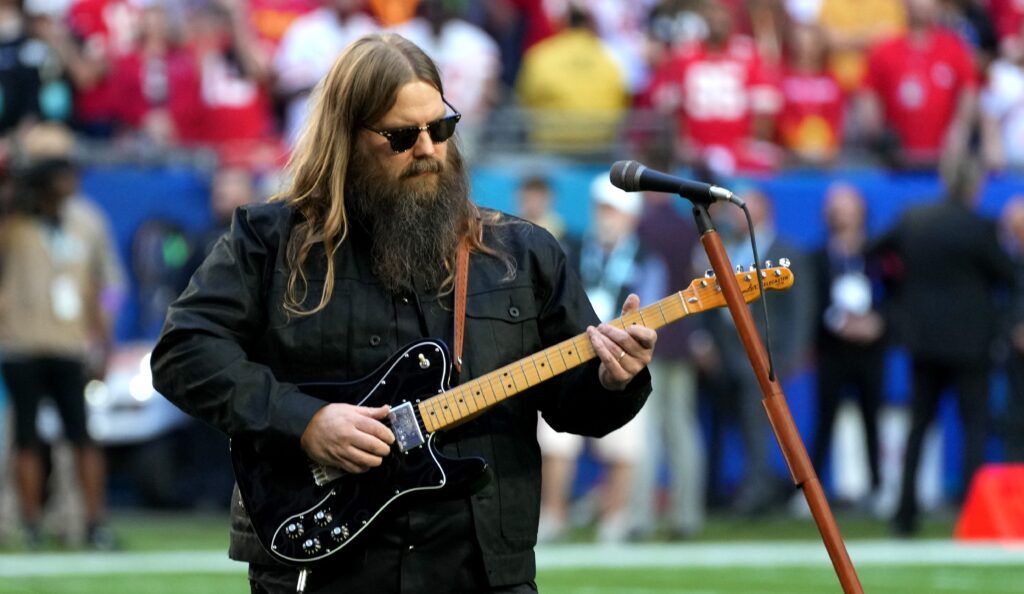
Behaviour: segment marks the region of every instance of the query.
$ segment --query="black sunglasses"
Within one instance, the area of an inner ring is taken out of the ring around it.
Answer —
[[[388,129],[376,129],[364,124],[366,129],[381,135],[389,141],[390,147],[395,154],[404,152],[412,148],[416,143],[421,131],[427,131],[432,142],[436,144],[446,141],[455,133],[456,124],[461,120],[461,114],[442,97],[444,104],[455,112],[453,115],[446,116],[422,126],[416,126]]]

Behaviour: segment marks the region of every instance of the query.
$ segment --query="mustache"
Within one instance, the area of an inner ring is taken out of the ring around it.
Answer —
[[[424,173],[441,173],[444,169],[444,164],[440,161],[431,157],[423,157],[412,162],[401,174],[401,178],[407,178]]]

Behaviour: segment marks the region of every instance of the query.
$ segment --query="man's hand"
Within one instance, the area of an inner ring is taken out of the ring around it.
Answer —
[[[384,457],[390,453],[390,445],[396,440],[390,429],[380,422],[389,412],[388,405],[372,408],[337,403],[325,406],[314,415],[301,437],[301,446],[314,461],[352,473],[362,473],[380,465]]]
[[[588,327],[587,332],[595,351],[601,362],[599,370],[599,378],[602,385],[606,390],[621,391],[643,369],[649,364],[652,358],[657,336],[655,330],[637,325],[630,326],[625,330],[606,324],[601,324],[597,327]],[[640,308],[640,300],[636,294],[629,294],[621,310],[623,315]]]

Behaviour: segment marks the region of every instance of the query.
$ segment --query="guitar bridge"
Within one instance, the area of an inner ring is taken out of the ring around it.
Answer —
[[[419,427],[419,423],[411,403],[405,401],[402,405],[391,408],[388,416],[391,424],[391,428],[395,436],[398,449],[403,452],[420,446],[426,441]]]

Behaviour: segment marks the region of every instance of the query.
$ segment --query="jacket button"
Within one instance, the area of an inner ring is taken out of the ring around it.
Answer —
[[[370,345],[375,347],[379,345],[381,342],[381,337],[378,335],[372,335],[369,341]]]
[[[515,318],[519,317],[520,313],[519,309],[517,307],[513,306],[509,308],[508,312],[511,317]]]

